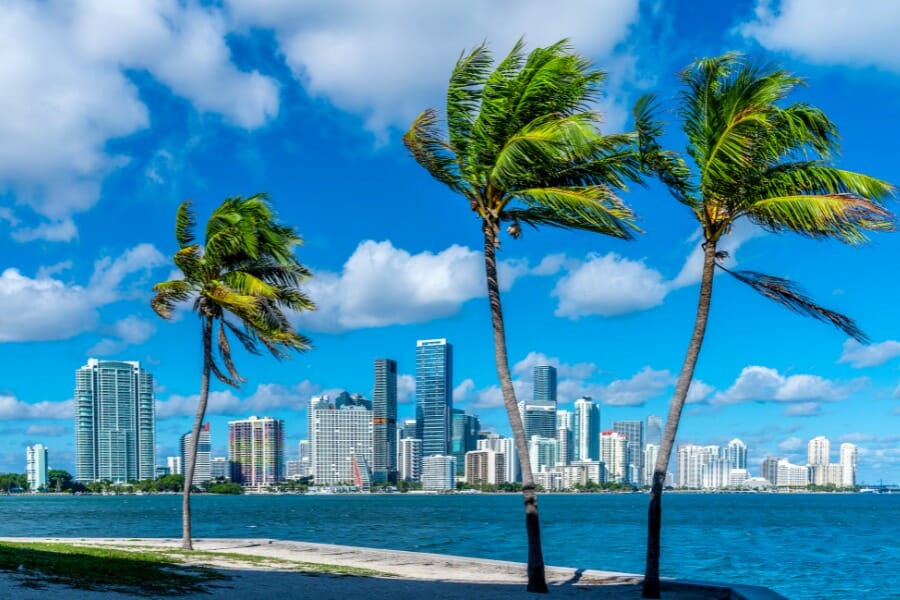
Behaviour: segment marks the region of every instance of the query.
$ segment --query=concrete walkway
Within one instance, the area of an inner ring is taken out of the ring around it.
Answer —
[[[229,579],[209,585],[211,594],[193,594],[184,598],[233,598],[266,600],[296,598],[332,599],[359,598],[421,599],[438,600],[462,598],[512,599],[548,597],[525,592],[526,571],[525,564],[445,555],[333,545],[258,539],[203,539],[194,541],[194,549],[205,552],[196,562],[211,565]],[[551,596],[555,598],[610,599],[640,599],[640,575],[549,566],[546,571]],[[77,590],[57,585],[44,585],[38,589],[23,586],[24,576],[0,572],[0,597],[27,600],[57,596],[81,600],[135,598],[122,593]],[[1,538],[5,541],[43,541],[95,546],[104,545],[124,549],[180,549],[180,540],[175,539],[29,538]],[[738,597],[771,600],[782,598],[777,595],[729,596],[729,589],[715,586],[670,584],[663,598],[685,600]],[[332,565],[376,571],[378,575],[334,575],[296,571],[298,562]],[[218,558],[205,553],[220,553],[248,556],[247,562],[231,557]],[[750,588],[763,592],[772,593],[762,588]]]

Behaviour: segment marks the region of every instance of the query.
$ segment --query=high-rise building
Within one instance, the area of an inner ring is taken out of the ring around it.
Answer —
[[[309,440],[309,450],[310,474],[314,476],[315,472],[316,459],[315,450],[316,446],[315,439],[314,411],[318,409],[334,408],[334,404],[332,404],[328,395],[312,396],[309,403],[307,413],[307,433]]]
[[[227,457],[223,457],[213,457],[210,462],[210,475],[212,480],[225,479],[230,480],[231,476],[231,467]]]
[[[857,446],[851,443],[842,443],[840,447],[840,456],[841,478],[840,485],[843,487],[852,487],[856,485],[857,475]]]
[[[574,459],[573,434],[572,430],[564,426],[559,426],[556,431],[556,437],[559,447],[559,451],[558,464],[564,466],[570,464]]]
[[[211,449],[210,426],[209,422],[202,424],[199,435],[199,440],[196,450],[196,465],[193,472],[192,485],[199,485],[211,479]],[[192,438],[192,431],[182,435],[180,439],[180,452],[181,464],[186,475],[189,465],[189,451]]]
[[[677,446],[677,483],[678,487],[694,489],[704,489],[724,487],[727,483],[729,470],[727,460],[722,458],[719,446],[714,445],[702,446],[687,444]]]
[[[646,430],[645,443],[650,444],[655,444],[658,448],[661,444],[662,438],[662,421],[661,417],[654,415],[647,416],[646,425]]]
[[[100,481],[106,479],[115,482],[125,482],[134,480],[153,479],[155,475],[155,411],[152,375],[141,367],[137,361],[102,361],[91,358],[86,365],[75,372],[75,454],[76,480],[82,482]]]
[[[46,487],[49,481],[48,476],[48,449],[40,443],[27,447],[26,452],[26,473],[29,489],[33,492]]]
[[[298,460],[300,463],[300,469],[301,477],[307,477],[312,474],[311,453],[311,446],[309,440],[300,440],[298,443]]]
[[[480,429],[480,422],[477,416],[465,414],[461,409],[453,409],[452,414],[452,425],[451,454],[456,458],[457,464],[457,475],[463,475],[465,466],[465,457],[466,453],[477,448],[477,440]]]
[[[809,477],[810,470],[808,466],[796,465],[789,463],[787,459],[779,459],[777,463],[777,472],[775,485],[779,487],[804,487],[808,486],[810,482]]]
[[[422,472],[421,481],[425,490],[445,491],[454,489],[456,480],[456,465],[455,457],[448,455],[429,455],[422,458]]]
[[[735,438],[729,442],[726,451],[726,455],[733,469],[747,469],[747,456],[748,452],[746,444],[739,439]]]
[[[373,481],[378,482],[397,481],[397,364],[394,360],[383,358],[375,360],[375,385],[373,397]]]
[[[266,486],[282,481],[284,477],[284,421],[270,417],[260,417],[252,416],[246,419],[229,422],[229,457],[232,467],[232,481],[245,486],[258,487]]]
[[[605,464],[607,472],[607,481],[622,482],[626,480],[628,447],[627,439],[623,434],[610,430],[601,433],[600,438],[600,460]]]
[[[546,437],[551,438],[556,436],[556,405],[544,402],[533,401],[522,403],[520,414],[523,421],[523,426],[526,438],[530,440],[532,436]]]
[[[659,446],[655,444],[649,443],[645,445],[644,454],[644,463],[645,467],[644,472],[644,480],[643,484],[647,486],[652,486],[654,474],[659,453]]]
[[[417,340],[416,359],[416,416],[417,438],[422,440],[423,457],[435,454],[446,455],[451,452],[452,416],[452,346],[445,339]]]
[[[167,457],[167,467],[171,475],[179,474],[179,475],[183,474],[183,467],[182,458],[179,454],[179,456],[171,456]]]
[[[371,481],[371,472],[359,473],[370,469],[373,463],[374,443],[372,411],[361,404],[344,405],[340,408],[330,404],[319,403],[311,411],[312,427],[310,434],[312,445],[312,454],[315,458],[315,484],[321,486],[332,486],[342,484],[352,484],[361,476],[363,480]]]
[[[826,465],[830,463],[830,442],[825,436],[818,436],[809,441],[808,446],[808,465]]]
[[[574,422],[572,412],[567,410],[557,410],[556,415],[556,428],[564,427],[573,430],[574,426]]]
[[[626,449],[624,481],[637,486],[642,485],[643,477],[644,422],[639,420],[614,421],[612,430],[626,438]]]
[[[399,463],[399,479],[405,481],[420,481],[422,474],[422,441],[416,438],[402,438],[400,442]]]
[[[780,459],[777,457],[769,456],[762,461],[760,467],[760,476],[768,481],[773,485],[777,485],[778,469],[778,463]]]
[[[465,473],[466,483],[473,485],[494,485],[506,482],[505,454],[488,449],[468,451],[465,456]]]
[[[505,481],[511,483],[521,481],[521,475],[518,458],[513,438],[505,438],[497,434],[488,434],[483,439],[479,439],[477,445],[477,450],[490,449],[504,454],[505,470]]]
[[[529,454],[532,473],[537,474],[539,471],[552,469],[559,461],[559,444],[557,439],[538,436],[533,436],[529,441]]]
[[[588,397],[582,397],[574,402],[574,433],[573,437],[574,447],[574,461],[599,460],[600,408]]]
[[[402,426],[402,434],[401,438],[416,438],[417,434],[417,424],[415,419],[404,419]]]
[[[533,375],[534,389],[533,398],[536,403],[547,403],[557,405],[557,369],[549,365],[538,365],[533,368]]]

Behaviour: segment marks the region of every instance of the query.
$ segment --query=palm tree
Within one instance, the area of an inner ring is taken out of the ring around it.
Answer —
[[[427,109],[416,119],[402,140],[417,162],[436,179],[464,197],[480,221],[497,372],[522,471],[522,480],[528,542],[528,591],[547,592],[541,544],[536,492],[524,432],[510,375],[496,259],[501,224],[508,224],[507,231],[514,239],[522,233],[522,224],[586,230],[629,240],[635,230],[632,213],[616,195],[628,181],[639,181],[642,168],[636,152],[637,134],[600,135],[598,114],[592,110],[606,74],[593,69],[586,59],[574,53],[565,40],[546,48],[535,49],[525,57],[521,39],[492,72],[492,56],[484,43],[460,57],[451,73],[446,104],[446,131],[442,127],[435,109]]]
[[[677,200],[688,206],[702,229],[703,265],[695,324],[670,407],[653,476],[648,515],[648,543],[643,598],[659,598],[659,569],[662,490],[678,426],[705,334],[716,267],[790,310],[833,325],[859,341],[867,339],[851,318],[820,306],[801,292],[791,281],[762,273],[727,269],[721,264],[727,255],[716,248],[735,222],[743,218],[773,233],[792,232],[815,239],[831,238],[853,245],[867,241],[866,232],[893,229],[892,216],[882,205],[893,193],[893,188],[882,180],[832,167],[829,158],[837,148],[837,127],[818,109],[802,103],[785,104],[786,98],[802,81],[778,67],[748,63],[737,53],[697,61],[680,74],[683,85],[677,110],[687,139],[687,153],[694,165],[693,174],[685,162],[669,153],[659,161],[658,127],[647,131],[642,148]]]
[[[257,194],[248,198],[236,197],[226,199],[209,217],[202,246],[195,241],[196,218],[190,201],[181,202],[176,215],[175,234],[179,249],[174,256],[174,262],[182,274],[182,278],[156,283],[151,307],[161,317],[170,321],[178,304],[190,301],[201,322],[203,363],[200,395],[186,461],[183,501],[183,549],[192,550],[190,498],[191,485],[196,464],[197,441],[207,405],[211,373],[227,385],[238,387],[244,381],[232,362],[229,332],[251,353],[260,354],[259,345],[263,346],[276,358],[285,358],[290,350],[303,351],[310,348],[309,340],[295,331],[284,311],[314,310],[315,306],[297,286],[311,275],[297,259],[292,249],[303,241],[293,228],[277,223],[266,194]],[[217,325],[216,343],[219,363],[213,349],[213,335]]]

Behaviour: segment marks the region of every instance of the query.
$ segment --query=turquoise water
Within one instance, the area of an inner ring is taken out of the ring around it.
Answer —
[[[900,495],[765,494],[669,494],[664,497],[663,576],[737,582],[767,586],[790,598],[814,599],[900,598]],[[334,496],[198,496],[193,499],[195,537],[261,537],[455,554],[518,561],[526,560],[523,512],[520,495],[412,496],[408,495]],[[641,573],[643,569],[647,495],[595,495],[543,495],[540,500],[545,561],[550,564]],[[176,537],[180,535],[180,496],[110,496],[106,497],[0,497],[0,536],[119,537]]]

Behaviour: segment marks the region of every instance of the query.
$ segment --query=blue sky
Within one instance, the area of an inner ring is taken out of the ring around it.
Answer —
[[[566,37],[610,76],[601,108],[610,131],[627,129],[629,106],[645,91],[669,100],[677,91],[676,72],[696,57],[736,50],[782,64],[809,82],[795,97],[821,107],[838,124],[843,138],[838,165],[898,183],[896,141],[900,136],[900,6],[877,0],[807,0],[708,2],[570,0],[549,5],[539,0],[433,2],[403,0],[389,2],[257,0],[94,2],[0,0],[0,213],[0,365],[1,470],[23,471],[26,444],[49,445],[52,466],[73,469],[73,372],[90,357],[141,361],[157,377],[158,461],[175,452],[178,436],[190,427],[199,387],[199,327],[189,312],[174,323],[161,322],[148,307],[151,285],[172,273],[174,211],[181,200],[191,197],[203,217],[226,196],[270,192],[281,219],[297,227],[306,242],[297,254],[316,274],[306,287],[321,309],[295,320],[316,348],[287,362],[241,354],[235,360],[248,382],[240,391],[215,385],[209,409],[215,453],[226,454],[227,420],[259,413],[286,419],[290,453],[305,434],[305,406],[312,394],[343,390],[371,394],[374,357],[391,357],[400,363],[401,417],[412,417],[415,340],[443,336],[455,345],[455,404],[479,415],[485,428],[508,432],[496,383],[477,225],[465,202],[431,179],[407,155],[398,138],[423,108],[441,105],[448,73],[459,53],[486,39],[500,56],[523,34],[531,48]],[[736,436],[748,443],[754,472],[765,455],[782,455],[803,463],[807,439],[824,434],[832,440],[833,461],[841,440],[858,443],[861,479],[900,481],[900,324],[895,316],[900,286],[892,265],[900,247],[898,234],[881,234],[861,248],[737,228],[728,241],[736,265],[796,280],[821,303],[854,316],[874,343],[860,348],[835,329],[787,312],[731,281],[719,279],[696,385],[679,434],[679,442],[723,443]],[[510,357],[520,394],[530,394],[530,367],[544,362],[559,366],[561,409],[584,393],[601,400],[604,428],[614,420],[665,414],[691,328],[697,292],[696,232],[690,216],[660,186],[653,184],[626,194],[646,233],[633,243],[547,229],[504,241],[500,254]],[[666,144],[681,150],[685,142],[674,122]]]

